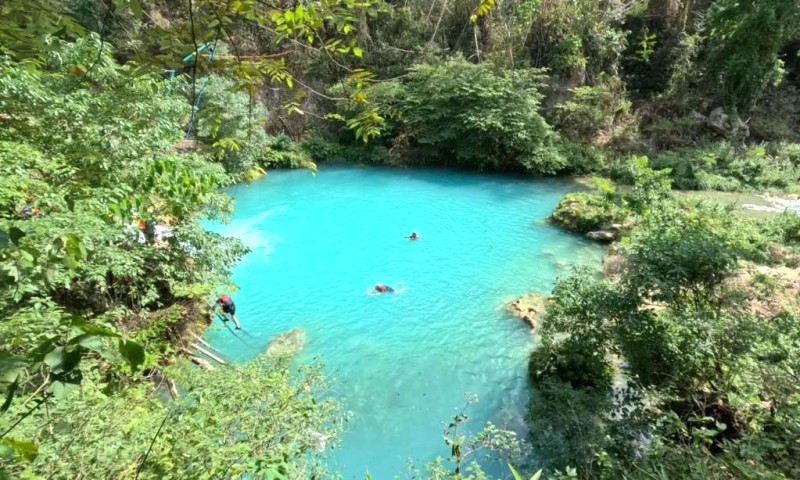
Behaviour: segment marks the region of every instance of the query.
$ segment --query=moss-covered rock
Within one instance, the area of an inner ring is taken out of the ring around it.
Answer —
[[[622,208],[601,195],[581,192],[567,195],[561,200],[551,216],[551,221],[557,225],[567,230],[583,234],[604,229],[622,221],[625,216]]]

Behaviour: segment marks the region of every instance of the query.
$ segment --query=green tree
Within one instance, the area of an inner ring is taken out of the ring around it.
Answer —
[[[539,74],[534,70],[498,72],[488,65],[474,65],[460,59],[453,59],[439,65],[418,65],[411,69],[398,96],[397,105],[407,129],[419,145],[427,148],[431,155],[442,163],[469,168],[528,172],[538,174],[554,173],[568,169],[569,165],[556,148],[558,137],[539,113],[541,96],[538,90]]]
[[[721,81],[724,98],[728,106],[746,112],[751,108],[768,84],[781,82],[783,76],[783,62],[780,56],[783,47],[800,36],[800,6],[795,0],[717,0],[708,12],[708,46],[707,67],[710,78]]]

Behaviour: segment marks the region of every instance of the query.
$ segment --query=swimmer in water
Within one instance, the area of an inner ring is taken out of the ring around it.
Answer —
[[[376,284],[375,287],[375,291],[379,292],[380,294],[389,293],[394,293],[395,290],[391,287],[381,284]]]
[[[412,232],[412,233],[408,238],[413,241],[418,239],[419,238],[416,232]]]

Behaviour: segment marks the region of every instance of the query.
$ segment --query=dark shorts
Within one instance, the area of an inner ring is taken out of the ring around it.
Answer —
[[[223,312],[228,314],[235,315],[236,305],[232,302],[228,303],[230,304],[223,304],[222,307]]]

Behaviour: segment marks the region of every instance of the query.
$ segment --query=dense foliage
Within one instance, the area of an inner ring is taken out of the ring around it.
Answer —
[[[261,357],[237,368],[202,372],[192,367],[169,373],[180,379],[185,386],[177,400],[165,402],[152,394],[152,387],[145,384],[126,389],[122,395],[108,395],[101,384],[90,383],[79,392],[72,394],[50,411],[39,410],[16,429],[15,434],[31,439],[41,446],[31,464],[17,464],[10,473],[54,478],[237,478],[243,475],[255,475],[261,478],[320,478],[326,476],[325,469],[308,453],[323,452],[335,440],[341,421],[338,405],[331,399],[316,401],[320,391],[326,387],[317,367],[308,367],[291,375],[288,359]],[[253,385],[258,385],[258,400],[253,397]]]
[[[406,133],[420,146],[429,148],[438,163],[477,169],[512,170],[541,174],[563,171],[568,163],[555,147],[557,136],[539,113],[539,105],[542,97],[537,88],[538,72],[522,70],[495,72],[486,64],[476,65],[457,59],[438,65],[417,65],[410,70],[398,94],[397,104]]]
[[[794,214],[778,217],[762,226],[739,217],[727,209],[665,200],[648,202],[652,210],[636,216],[638,225],[621,250],[622,273],[613,279],[597,279],[591,272],[578,271],[558,282],[542,323],[542,345],[530,359],[531,377],[539,387],[539,396],[531,409],[534,443],[550,468],[577,467],[582,478],[624,477],[629,478],[677,477],[686,478],[794,478],[798,472],[789,458],[798,438],[796,369],[799,356],[796,333],[800,323],[794,291],[770,272],[778,264],[794,264],[798,243],[792,236],[798,221]],[[778,256],[773,254],[778,243],[789,249]],[[564,403],[573,406],[569,412],[562,411]]]

